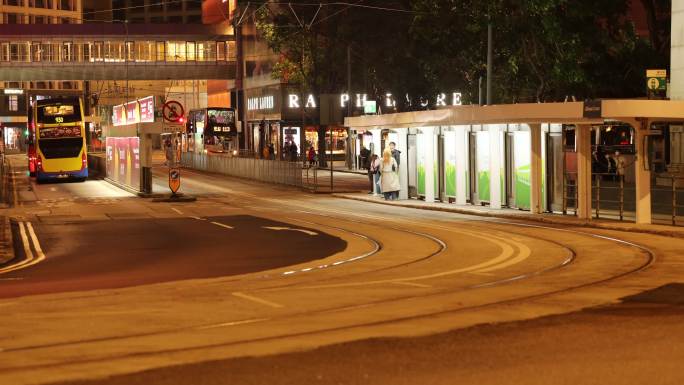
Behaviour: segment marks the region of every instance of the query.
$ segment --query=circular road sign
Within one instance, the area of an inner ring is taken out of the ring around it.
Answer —
[[[179,122],[184,115],[184,109],[181,103],[177,101],[167,101],[163,106],[162,111],[164,119],[169,122]]]

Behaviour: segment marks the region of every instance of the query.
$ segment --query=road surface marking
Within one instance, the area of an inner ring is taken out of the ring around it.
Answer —
[[[431,288],[432,286],[430,285],[422,284],[411,282],[392,282],[392,284],[409,286],[423,288]]]
[[[217,222],[211,222],[212,224],[223,227],[229,229],[234,229],[234,227],[224,224]]]
[[[0,278],[0,281],[15,281],[22,280],[25,278],[18,277],[16,278]],[[0,306],[2,306],[1,304]]]
[[[195,328],[198,330],[202,330],[216,328],[234,326],[254,323],[259,322],[261,322],[269,320],[268,318],[261,318],[257,319],[251,319],[239,321],[228,322],[211,325],[203,326]]]
[[[531,254],[530,248],[522,243],[518,242],[512,242],[517,245],[519,249],[519,252],[517,256],[501,263],[487,268],[481,269],[474,271],[477,273],[487,273],[492,271],[501,269],[521,262],[528,258]]]
[[[37,263],[45,259],[47,259],[46,258],[36,235],[33,227],[31,223],[32,222],[26,222],[26,225],[28,229],[30,235],[33,242],[34,247],[38,255],[38,257],[35,263]]]
[[[262,228],[271,230],[280,231],[284,230],[289,231],[298,231],[309,235],[312,236],[318,235],[319,234],[313,231],[302,229],[298,229],[286,227],[266,226],[262,227]]]
[[[258,303],[264,305],[269,306],[275,308],[282,308],[285,306],[280,304],[265,300],[260,298],[245,294],[241,292],[233,292],[232,295],[237,297]]]
[[[193,219],[207,221],[205,220],[207,219],[203,218],[196,216],[188,216]]]
[[[175,211],[176,213],[180,215],[184,215],[182,211],[178,209],[172,207],[171,210]]]
[[[32,263],[34,259],[33,253],[30,247],[30,244],[24,227],[23,222],[19,222],[18,224],[26,258],[26,259],[15,264],[6,267],[2,269],[0,269],[0,273],[4,273],[20,269]]]

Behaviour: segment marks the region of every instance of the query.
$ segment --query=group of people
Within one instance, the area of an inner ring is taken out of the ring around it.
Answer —
[[[283,155],[285,160],[290,161],[297,161],[299,153],[298,152],[298,148],[297,144],[293,141],[291,142],[286,142],[283,147]]]
[[[377,154],[373,154],[365,147],[362,148],[360,155],[363,160],[364,167],[367,171],[370,185],[370,194],[378,196],[381,192],[385,200],[398,200],[400,187],[399,174],[400,151],[396,149],[396,144],[391,141],[389,148],[385,148],[380,159]]]
[[[618,150],[613,153],[614,154],[605,153],[601,147],[597,147],[592,154],[592,172],[596,174],[612,174],[613,176],[622,177],[625,171],[626,165],[625,159]]]

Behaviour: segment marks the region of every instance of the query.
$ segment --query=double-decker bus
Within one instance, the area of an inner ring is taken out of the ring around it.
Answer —
[[[85,130],[82,103],[80,97],[64,97],[36,101],[31,108],[29,122],[29,169],[36,177],[39,183],[51,180],[72,179],[84,181],[88,175]]]
[[[239,147],[234,109],[230,108],[216,107],[191,110],[188,115],[186,126],[188,145],[188,151],[200,151],[204,150],[212,152],[236,152]]]

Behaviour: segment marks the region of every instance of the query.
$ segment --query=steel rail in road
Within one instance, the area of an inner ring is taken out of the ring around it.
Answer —
[[[194,346],[170,347],[120,354],[111,354],[89,358],[85,357],[69,362],[39,363],[2,369],[8,372],[93,363],[144,357],[177,352],[191,352],[211,348],[233,347],[262,342],[267,342],[319,335],[327,333],[413,321],[506,305],[523,303],[604,284],[641,272],[654,264],[656,260],[655,253],[645,246],[618,238],[588,232],[520,222],[497,221],[489,219],[475,218],[468,222],[479,226],[484,223],[491,225],[503,225],[504,231],[547,242],[551,242],[567,250],[570,254],[561,263],[521,274],[496,279],[464,287],[450,288],[429,293],[420,293],[374,301],[369,301],[353,306],[332,306],[325,308],[279,315],[215,322],[153,332],[96,338],[90,340],[68,341],[50,344],[29,346],[5,349],[4,353],[111,342],[129,339],[198,332],[203,330],[264,324],[271,322],[295,322],[302,317],[321,315],[395,303],[406,300],[420,300],[447,295],[456,296],[466,291],[471,291],[488,287],[505,285],[540,276],[550,272],[574,265],[578,260],[577,252],[572,246],[548,237],[536,236],[525,233],[524,228],[552,231],[560,231],[579,236],[626,246],[637,251],[638,260],[629,267],[608,275],[563,287],[541,292],[466,306],[452,306],[436,311],[424,312],[420,314],[401,314],[378,320],[351,323],[343,325],[269,335],[256,338],[246,338],[230,341],[218,341],[211,343],[201,343]],[[447,226],[404,220],[398,220],[396,216],[388,216],[376,215],[371,218],[357,215],[358,213],[338,210],[333,213],[328,207],[317,207],[307,202],[308,210],[319,217],[354,223],[376,224],[377,220],[398,222],[438,230],[449,230]],[[274,209],[292,216],[292,207],[298,207],[292,204],[290,208],[282,207]],[[263,206],[264,199],[250,194],[249,199],[254,199]],[[408,261],[409,265],[428,261],[425,256],[421,256],[422,261]],[[318,279],[317,274],[305,274],[309,276]],[[337,277],[324,277],[324,279],[341,279]],[[353,220],[348,216],[357,216]],[[353,272],[360,275],[365,272]],[[245,203],[245,196],[240,201]]]

